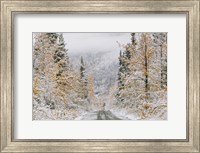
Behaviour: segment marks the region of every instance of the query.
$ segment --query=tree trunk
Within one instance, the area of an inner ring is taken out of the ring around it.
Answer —
[[[145,68],[145,89],[146,95],[146,99],[148,99],[148,93],[147,93],[149,89],[148,82],[148,65],[147,52],[147,46],[145,41],[145,64],[144,62]]]
[[[162,44],[161,46],[160,44],[161,50],[161,89],[163,89],[167,84],[167,68],[165,64],[166,62],[166,60],[163,56]]]

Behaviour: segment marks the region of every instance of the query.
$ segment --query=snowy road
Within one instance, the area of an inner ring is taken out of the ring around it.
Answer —
[[[115,116],[111,111],[107,111],[101,110],[102,111],[97,111],[86,114],[80,119],[82,120],[121,120],[121,119]]]

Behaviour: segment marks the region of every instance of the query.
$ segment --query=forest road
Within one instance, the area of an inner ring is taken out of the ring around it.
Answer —
[[[82,120],[123,120],[117,117],[110,111],[100,110],[102,111],[98,111],[92,112],[87,114],[82,117]]]
[[[121,120],[121,119],[117,117],[110,111],[106,111],[102,110],[103,111],[99,111],[97,115],[97,120]]]

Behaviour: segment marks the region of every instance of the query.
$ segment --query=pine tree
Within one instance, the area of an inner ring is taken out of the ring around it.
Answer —
[[[56,75],[57,79],[58,87],[61,91],[59,92],[64,94],[63,95],[64,97],[65,93],[69,93],[71,89],[70,85],[70,81],[71,81],[69,77],[70,75],[70,66],[69,59],[67,51],[69,51],[65,48],[65,44],[64,39],[62,34],[59,34],[57,42],[58,42],[56,52],[55,50],[54,59],[55,65],[57,65],[58,70]]]
[[[131,33],[131,43],[128,43],[125,47],[125,51],[122,53],[120,53],[119,64],[118,83],[118,87],[117,98],[119,102],[123,98],[123,103],[119,104],[121,108],[125,108],[132,111],[142,118],[146,118],[157,108],[161,107],[162,104],[156,103],[158,99],[164,102],[167,100],[162,98],[164,98],[166,93],[165,88],[167,80],[166,81],[167,59],[167,55],[166,42],[165,40],[164,44],[162,40],[163,34],[159,33],[162,37],[160,35],[156,42],[154,38],[153,33]],[[157,104],[154,107],[152,104],[153,102]],[[123,82],[123,89],[120,88]],[[122,65],[124,65],[124,69],[121,69]],[[162,42],[161,47],[158,43]],[[121,77],[123,73],[124,78]]]
[[[117,94],[118,100],[123,101],[124,101],[124,97],[125,97],[124,93],[125,89],[125,84],[127,80],[125,80],[129,77],[130,77],[132,69],[131,63],[130,61],[133,56],[135,50],[136,44],[135,33],[132,33],[131,36],[131,43],[127,44],[125,47],[125,52],[124,50],[123,55],[121,51],[120,52],[119,63],[118,80],[118,92]],[[127,89],[127,86],[126,87]]]
[[[118,100],[121,101],[125,100],[121,97],[121,92],[120,91],[124,89],[124,83],[125,71],[125,67],[123,62],[123,58],[122,51],[120,51],[119,61],[119,65],[118,78],[118,91],[116,95]]]
[[[80,59],[81,64],[80,69],[80,86],[81,90],[80,88],[81,92],[80,90],[81,94],[81,98],[86,99],[88,96],[88,82],[85,69],[85,64],[83,60],[83,58],[81,55],[81,61]]]
[[[166,33],[153,33],[153,36],[154,46],[156,49],[157,50],[160,52],[160,59],[161,71],[160,75],[161,79],[161,88],[163,89],[167,87],[167,37]]]
[[[34,61],[33,66],[35,67],[34,70],[34,80],[36,81],[33,83],[38,85],[34,85],[34,93],[38,93],[38,91],[43,91],[43,97],[45,102],[46,100],[46,105],[53,109],[56,107],[59,107],[59,105],[63,106],[69,103],[70,99],[69,98],[70,93],[73,92],[74,88],[75,88],[72,84],[72,83],[76,77],[74,77],[74,73],[70,68],[69,58],[67,52],[68,51],[65,47],[65,44],[64,39],[62,34],[52,33],[41,33],[36,36],[35,41],[36,41],[34,45],[35,50],[34,51]]]
[[[131,60],[131,62],[134,70],[133,75],[133,76],[141,81],[139,81],[140,83],[140,89],[137,91],[143,90],[145,94],[144,98],[146,102],[148,102],[149,96],[150,87],[153,80],[151,71],[154,70],[156,64],[153,64],[154,54],[155,52],[152,46],[152,41],[151,34],[147,33],[142,33],[139,38],[140,38],[138,44],[137,53],[136,51],[134,56]],[[142,80],[144,83],[142,83],[141,82]],[[143,85],[143,84],[144,84],[144,88]]]
[[[80,71],[80,75],[81,79],[83,79],[85,75],[85,66],[82,55],[81,57],[81,62]]]
[[[85,64],[82,57],[81,60],[81,64],[80,71],[74,71],[70,65],[68,54],[68,49],[66,49],[66,45],[62,34],[54,33],[39,33],[35,35],[34,39],[33,62],[33,104],[34,112],[37,112],[36,107],[42,108],[46,110],[47,109],[54,109],[52,110],[48,110],[48,113],[58,113],[62,110],[70,111],[71,115],[73,111],[75,117],[78,109],[79,108],[75,107],[79,102],[82,102],[82,107],[89,110],[88,100],[89,102],[88,96],[92,96],[94,91],[93,92],[92,78],[87,76],[85,68]],[[90,81],[88,84],[88,80]]]
[[[46,102],[44,103],[52,109],[56,108],[55,107],[55,90],[54,90],[56,86],[56,77],[57,69],[54,63],[53,55],[54,55],[57,46],[56,46],[58,35],[55,33],[38,33],[40,34],[36,34],[35,38],[34,51],[34,61],[33,59],[34,76],[33,80],[36,81],[34,88],[38,90],[39,92],[40,94],[36,96],[40,98],[42,100]],[[34,92],[37,93],[39,93],[38,92]]]
[[[118,86],[119,90],[122,90],[124,85],[123,82],[124,68],[123,60],[122,57],[123,59],[122,52],[120,51],[119,61],[119,65],[118,78]]]
[[[58,50],[56,50],[54,57],[55,63],[56,63],[62,60],[61,67],[62,65],[62,69],[67,70],[71,69],[70,68],[68,53],[68,49],[65,48],[66,45],[64,39],[63,34],[60,34],[58,38]]]

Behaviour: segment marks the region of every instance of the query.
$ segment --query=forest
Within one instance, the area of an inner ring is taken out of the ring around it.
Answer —
[[[111,51],[88,51],[78,52],[68,49],[68,41],[65,36],[69,33],[33,33],[33,62],[33,120],[167,120],[167,33],[161,32],[156,32],[152,33],[146,32],[133,32],[128,34],[129,41],[125,44],[118,41],[114,42],[118,48],[112,52],[117,55],[115,59]],[[77,40],[77,45],[80,49],[83,48]]]

